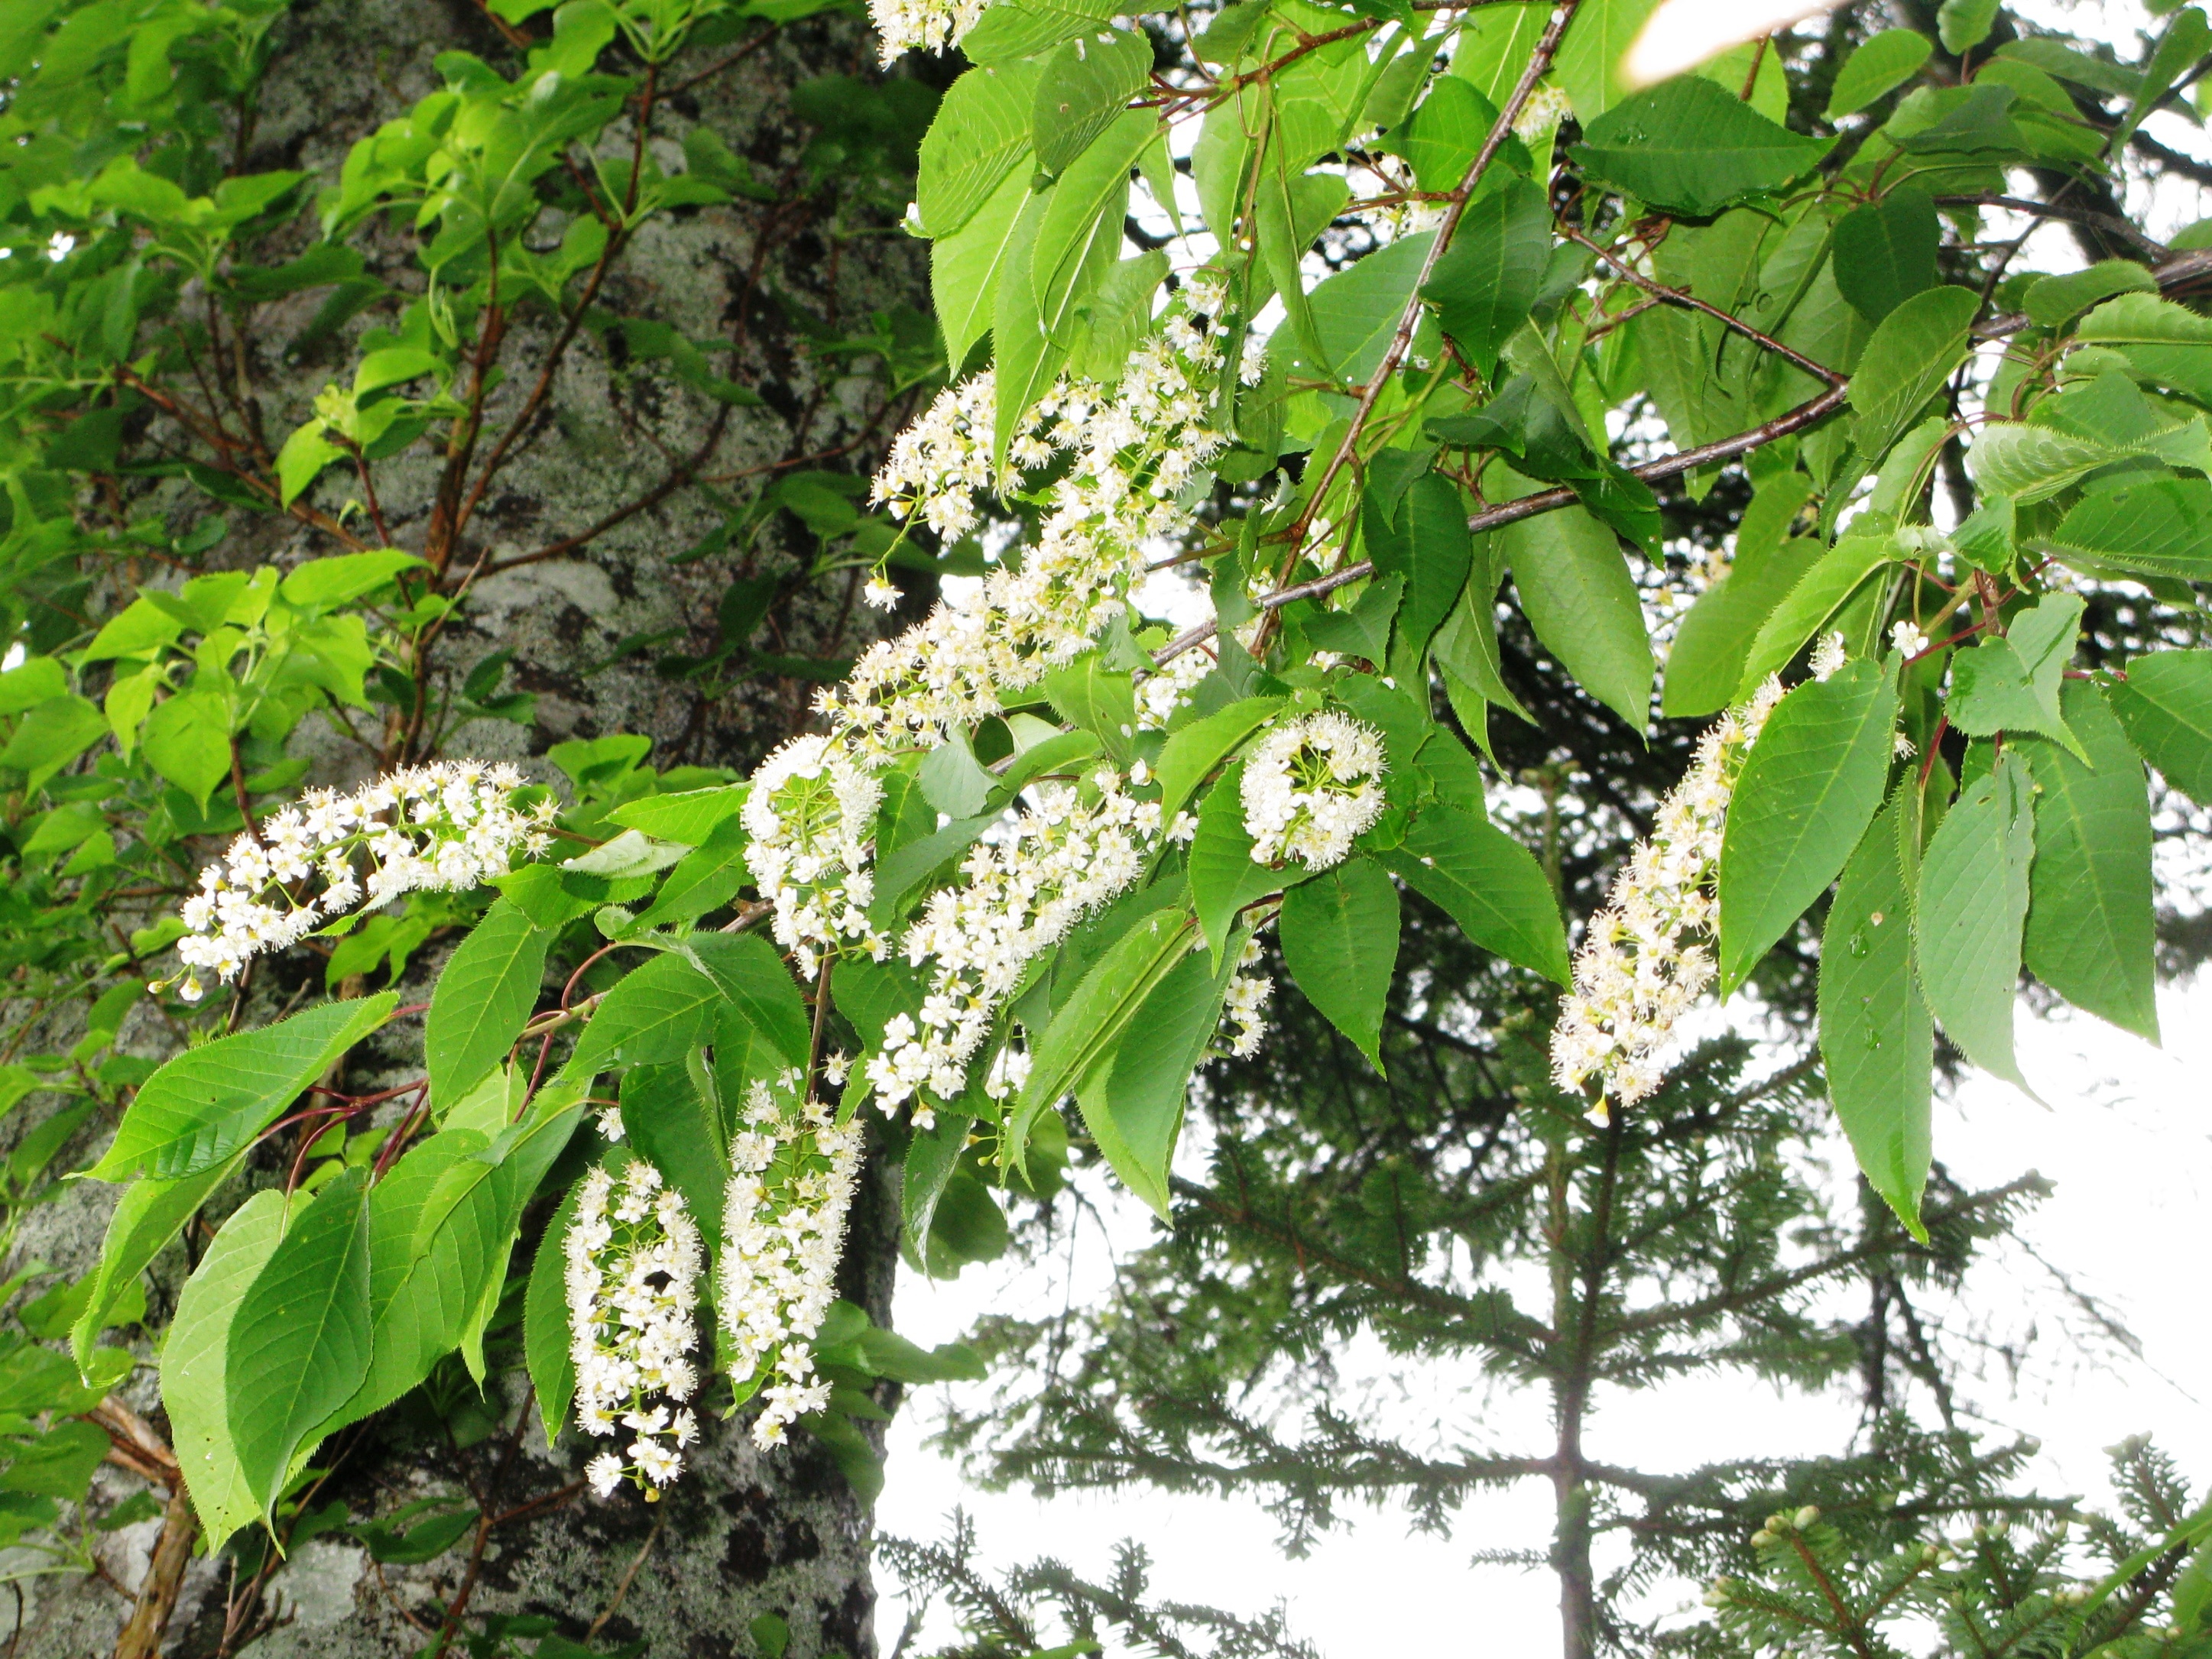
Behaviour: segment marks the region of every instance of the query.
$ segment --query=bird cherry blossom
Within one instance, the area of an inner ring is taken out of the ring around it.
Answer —
[[[556,805],[549,797],[528,811],[516,811],[510,801],[526,781],[515,767],[464,760],[408,769],[380,777],[349,796],[326,789],[311,790],[299,805],[281,809],[234,841],[225,859],[203,870],[198,889],[179,908],[187,933],[176,947],[185,969],[178,992],[187,1001],[204,995],[203,971],[227,984],[258,953],[288,948],[310,932],[359,908],[375,908],[413,890],[463,890],[509,870],[517,852],[533,857],[545,850]]]
[[[702,1237],[680,1193],[665,1186],[657,1168],[643,1159],[631,1159],[617,1177],[604,1164],[586,1176],[578,1189],[578,1206],[564,1238],[565,1279],[579,1425],[592,1436],[619,1439],[627,1430],[630,1443],[599,1453],[586,1467],[586,1478],[600,1498],[610,1496],[626,1477],[638,1486],[649,1503],[682,1472],[682,1450],[698,1437],[695,1416],[684,1404],[697,1387],[698,1371],[689,1356],[696,1342],[695,1312],[702,1261]]]
[[[805,1077],[794,1069],[751,1083],[745,1100],[746,1127],[732,1138],[732,1166],[725,1201],[725,1237],[718,1285],[719,1317],[738,1362],[741,1399],[749,1380],[757,1384],[765,1406],[751,1427],[752,1439],[763,1449],[783,1443],[789,1424],[828,1407],[830,1384],[815,1378],[813,1340],[835,1297],[835,1278],[860,1157],[861,1133],[857,1124],[838,1122],[833,1110],[817,1099],[801,1102]]]
[[[1339,713],[1323,710],[1273,729],[1255,745],[1245,764],[1240,787],[1246,831],[1253,837],[1252,859],[1273,866],[1295,857],[1316,871],[1332,867],[1349,855],[1353,841],[1377,821],[1384,802],[1379,779],[1384,769],[1382,736],[1370,726]]]
[[[1771,677],[1751,698],[1707,728],[1690,771],[1660,805],[1650,838],[1638,842],[1613,884],[1607,907],[1591,919],[1551,1043],[1554,1078],[1562,1089],[1577,1093],[1595,1076],[1601,1093],[1589,1115],[1600,1125],[1609,1121],[1609,1100],[1630,1106],[1652,1094],[1665,1074],[1658,1056],[1678,1022],[1717,976],[1710,939],[1717,912],[1713,886],[1731,796],[1748,751],[1784,691],[1779,678]]]

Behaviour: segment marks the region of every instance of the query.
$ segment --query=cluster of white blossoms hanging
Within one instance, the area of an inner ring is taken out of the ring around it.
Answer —
[[[701,1236],[683,1198],[648,1161],[634,1158],[617,1178],[603,1164],[585,1176],[563,1246],[577,1422],[588,1434],[629,1442],[595,1455],[586,1467],[586,1480],[601,1497],[610,1496],[627,1477],[652,1500],[682,1472],[682,1452],[698,1435],[693,1413],[683,1405],[697,1386],[699,1374],[689,1357],[696,1342],[696,1306],[703,1254]]]
[[[1045,495],[1045,517],[1017,565],[997,564],[972,591],[941,601],[921,623],[865,652],[848,678],[817,699],[825,731],[787,743],[757,775],[745,808],[749,865],[762,897],[775,906],[776,937],[808,975],[838,953],[886,954],[867,910],[874,894],[868,838],[884,771],[990,716],[1089,650],[1127,608],[1152,551],[1187,536],[1196,523],[1184,495],[1228,441],[1207,422],[1235,331],[1222,279],[1204,271],[1185,285],[1156,335],[1133,354],[1112,390],[1066,375],[1024,416],[1008,442],[1006,466],[994,467],[996,385],[989,371],[947,389],[896,441],[872,494],[893,515],[956,539],[981,523],[982,493],[1012,494],[1038,469],[1062,469]],[[896,1019],[867,1076],[885,1110],[911,1103],[919,1124],[933,1121],[933,1104],[957,1097],[999,1006],[1034,957],[1138,878],[1164,835],[1158,807],[1133,795],[1148,778],[1103,768],[1082,781],[1035,782],[976,842],[952,887],[936,892],[896,947],[930,977],[920,1015]],[[1203,656],[1148,678],[1139,720],[1150,726],[1171,717],[1207,664]],[[1249,343],[1237,369],[1248,385],[1259,378],[1263,354]]]
[[[739,1367],[740,1399],[748,1381],[757,1381],[763,1407],[752,1425],[751,1437],[763,1449],[782,1443],[790,1423],[828,1407],[831,1386],[814,1376],[813,1340],[836,1296],[835,1277],[856,1180],[863,1134],[858,1123],[839,1123],[832,1109],[819,1100],[801,1100],[805,1079],[795,1069],[750,1084],[745,1101],[746,1127],[733,1137],[718,1290],[720,1319]]]
[[[1665,1074],[1659,1056],[1675,1025],[1716,977],[1716,966],[1710,941],[1717,911],[1713,885],[1730,800],[1747,753],[1784,690],[1778,678],[1771,676],[1747,702],[1724,714],[1705,732],[1692,767],[1661,805],[1650,838],[1638,843],[1611,890],[1608,906],[1591,919],[1551,1042],[1554,1078],[1563,1090],[1575,1094],[1594,1076],[1601,1091],[1589,1115],[1600,1125],[1608,1121],[1608,1101],[1631,1105],[1654,1092]]]
[[[178,993],[188,1001],[203,995],[202,971],[228,983],[259,952],[281,950],[360,905],[374,908],[411,891],[468,890],[510,868],[517,851],[533,857],[546,848],[556,804],[549,795],[531,812],[517,811],[510,800],[526,780],[514,766],[459,760],[408,769],[378,779],[349,796],[319,788],[239,835],[224,860],[203,870],[198,889],[179,908],[187,933],[176,946],[185,969]],[[356,865],[366,854],[366,872]]]
[[[986,831],[961,865],[962,884],[935,890],[903,942],[908,962],[933,969],[918,1020],[901,1013],[888,1024],[881,1050],[869,1063],[866,1077],[885,1110],[914,1099],[913,1120],[919,1127],[933,1127],[935,1114],[921,1091],[949,1103],[964,1089],[969,1063],[980,1047],[1004,998],[1015,988],[1027,963],[1066,935],[1084,915],[1134,882],[1159,836],[1161,805],[1136,799],[1127,789],[1148,781],[1141,759],[1127,779],[1109,767],[1096,770],[1089,791],[1058,782],[1036,786],[1026,810],[1008,816]]]
[[[1382,809],[1383,746],[1380,733],[1364,723],[1335,711],[1323,711],[1284,724],[1258,743],[1246,761],[1240,787],[1245,827],[1253,842],[1251,858],[1261,864],[1279,865],[1294,857],[1316,871],[1334,866],[1348,856],[1357,836],[1373,826]]]

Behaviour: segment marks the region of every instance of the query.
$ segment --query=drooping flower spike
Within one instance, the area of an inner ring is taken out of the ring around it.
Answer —
[[[1598,1124],[1608,1122],[1610,1103],[1630,1106],[1652,1094],[1665,1075],[1660,1055],[1676,1026],[1717,973],[1710,941],[1717,912],[1713,888],[1730,799],[1747,754],[1784,688],[1771,676],[1747,702],[1724,714],[1705,731],[1692,767],[1658,809],[1650,837],[1638,843],[1614,882],[1607,907],[1591,919],[1551,1042],[1554,1078],[1562,1090],[1577,1093],[1594,1077],[1601,1092],[1589,1115]]]
[[[698,1437],[695,1416],[684,1405],[698,1385],[698,1370],[689,1357],[696,1343],[696,1303],[704,1253],[699,1231],[680,1193],[666,1186],[655,1166],[641,1158],[630,1160],[618,1179],[603,1165],[586,1176],[563,1245],[577,1421],[588,1434],[629,1442],[597,1455],[586,1467],[586,1478],[599,1497],[610,1496],[627,1478],[651,1501],[682,1472],[684,1449]]]
[[[556,805],[548,797],[529,813],[515,811],[510,800],[526,780],[512,765],[460,761],[411,768],[378,779],[349,796],[317,789],[237,837],[224,860],[203,870],[199,889],[179,908],[187,933],[176,947],[185,969],[179,990],[187,1001],[204,994],[203,971],[227,984],[258,953],[285,949],[314,929],[360,908],[374,908],[411,891],[465,890],[509,869],[517,853],[532,857],[545,850]]]

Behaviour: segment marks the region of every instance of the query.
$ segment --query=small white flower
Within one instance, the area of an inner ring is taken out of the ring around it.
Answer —
[[[865,603],[873,609],[888,611],[896,607],[902,597],[896,586],[886,580],[880,571],[872,574],[863,586],[862,596]]]
[[[1846,659],[1845,638],[1840,631],[1832,631],[1821,639],[1811,656],[1809,666],[1814,679],[1824,682],[1844,665]]]
[[[1929,638],[1916,623],[1910,620],[1901,620],[1892,625],[1891,638],[1893,648],[1901,656],[1909,659],[1920,655],[1929,648]]]

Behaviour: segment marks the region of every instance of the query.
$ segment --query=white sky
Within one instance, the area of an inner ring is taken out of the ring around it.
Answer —
[[[1989,1264],[1972,1283],[1968,1311],[2014,1334],[2033,1332],[2017,1373],[1971,1377],[1961,1393],[1988,1414],[1990,1433],[2031,1432],[2044,1444],[2033,1479],[2046,1491],[2105,1495],[2103,1447],[2129,1434],[2151,1432],[2201,1485],[2212,1480],[2212,1332],[2201,1270],[2203,1222],[2212,1196],[2212,981],[2162,993],[2163,1051],[2082,1015],[2039,1019],[2021,1008],[2021,1060],[2049,1109],[1988,1078],[1973,1077],[1937,1113],[1937,1152],[1965,1182],[1991,1185],[2033,1168],[2057,1181],[2057,1193],[2021,1230],[2027,1245],[2122,1316],[2142,1344],[2140,1358],[2083,1338],[2082,1322],[2049,1273],[2019,1251]],[[1549,1494],[1535,1483],[1468,1505],[1449,1540],[1412,1533],[1398,1510],[1361,1510],[1299,1562],[1279,1553],[1276,1525],[1257,1503],[1167,1496],[1144,1487],[1052,1499],[979,1491],[923,1442],[942,1399],[922,1390],[896,1421],[878,1529],[906,1537],[935,1536],[957,1505],[975,1520],[985,1562],[1000,1569],[1050,1553],[1094,1579],[1110,1573],[1113,1546],[1132,1537],[1152,1551],[1154,1594],[1255,1613],[1281,1602],[1295,1630],[1330,1655],[1556,1652],[1555,1590],[1549,1572],[1469,1565],[1478,1550],[1544,1548],[1551,1529]],[[1739,1378],[1611,1397],[1592,1430],[1591,1455],[1651,1466],[1689,1467],[1714,1457],[1840,1450],[1857,1416],[1848,1395],[1812,1399]],[[1411,1439],[1463,1433],[1474,1445],[1543,1444],[1541,1399],[1458,1392],[1458,1378],[1414,1376],[1379,1427]],[[945,1285],[902,1276],[898,1328],[925,1344],[957,1339],[981,1311],[1045,1312],[1054,1292],[1041,1274],[1000,1263]],[[2125,42],[2149,21],[2135,0],[2032,0],[2013,9],[2059,28]],[[2166,185],[2153,202],[2130,191],[2157,235],[2212,214],[2212,197],[2188,184]],[[2081,260],[2063,233],[2043,233],[2015,268],[2071,269]],[[2212,153],[2207,134],[2164,113],[2149,123],[2154,137],[2195,155]],[[1099,1192],[1116,1237],[1133,1243],[1152,1224],[1134,1203]],[[886,1653],[897,1638],[907,1607],[887,1581],[877,1628]],[[1094,1230],[1082,1241],[1084,1276],[1097,1283],[1110,1272],[1110,1249]],[[928,1633],[950,1634],[940,1613]]]

